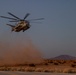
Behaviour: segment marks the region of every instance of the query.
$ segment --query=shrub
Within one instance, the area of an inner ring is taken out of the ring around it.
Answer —
[[[48,63],[45,63],[45,65],[48,65]]]
[[[59,65],[59,64],[55,62],[54,65]]]
[[[37,65],[33,64],[29,64],[30,67],[35,67]]]
[[[76,67],[76,64],[71,64],[71,67]]]

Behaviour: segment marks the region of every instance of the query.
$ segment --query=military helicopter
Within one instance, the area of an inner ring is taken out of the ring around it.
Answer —
[[[43,20],[44,18],[35,19],[27,20],[25,19],[31,14],[27,13],[23,19],[21,19],[13,14],[9,12],[7,13],[13,17],[13,18],[2,16],[0,16],[0,17],[10,19],[12,20],[8,22],[16,22],[16,25],[15,26],[10,24],[5,24],[7,25],[13,28],[12,29],[11,31],[13,31],[18,32],[23,31],[23,32],[30,28],[30,22],[36,20]]]

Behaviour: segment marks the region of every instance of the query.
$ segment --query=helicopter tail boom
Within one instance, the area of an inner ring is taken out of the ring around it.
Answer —
[[[10,24],[5,24],[12,27],[16,27]]]

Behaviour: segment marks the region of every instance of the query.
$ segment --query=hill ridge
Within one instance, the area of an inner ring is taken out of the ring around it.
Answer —
[[[69,55],[61,55],[57,56],[50,59],[54,59],[57,60],[55,59],[60,60],[76,60],[76,57]]]

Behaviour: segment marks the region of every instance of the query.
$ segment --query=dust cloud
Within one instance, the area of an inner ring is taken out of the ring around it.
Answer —
[[[32,40],[28,37],[26,37],[22,35],[17,34],[16,36],[13,34],[9,35],[9,34],[4,38],[0,39],[0,65],[9,65],[13,64],[11,65],[15,64],[19,64],[32,63],[38,63],[42,61],[41,53],[39,51],[37,47],[33,44]]]

